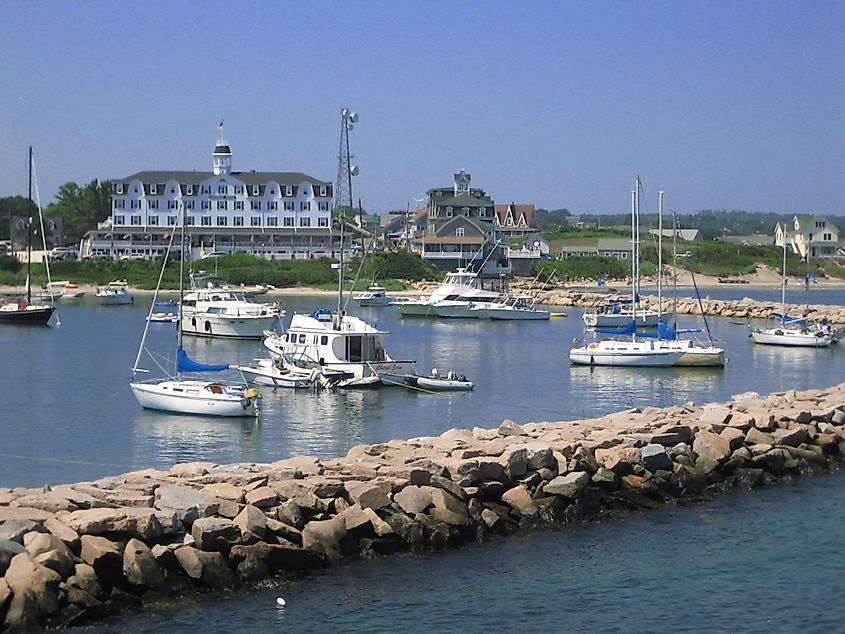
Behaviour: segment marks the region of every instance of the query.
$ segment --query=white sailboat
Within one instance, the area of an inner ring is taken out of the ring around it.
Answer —
[[[595,330],[599,333],[630,336],[630,340],[617,340],[607,339],[582,345],[575,339],[569,355],[572,364],[597,366],[665,367],[674,365],[683,355],[682,351],[669,349],[661,346],[659,341],[651,340],[637,340],[636,330],[637,324],[637,305],[639,280],[639,204],[640,182],[638,177],[635,190],[631,192],[632,206],[632,294],[631,306],[633,312],[630,320],[625,328],[616,330]]]
[[[150,372],[139,367],[144,350],[150,321],[173,243],[174,231],[167,247],[155,293],[132,370],[130,388],[141,406],[145,408],[176,413],[229,417],[254,416],[257,412],[257,391],[244,385],[183,378],[182,373],[195,373],[227,370],[229,365],[207,365],[198,363],[190,359],[182,346],[181,318],[177,324],[178,340],[175,375],[143,381],[137,379],[137,374]],[[183,293],[184,258],[180,257],[180,298]],[[181,210],[181,240],[184,247],[185,224],[184,217],[184,205]]]
[[[655,334],[662,347],[672,350],[679,350],[684,353],[674,365],[686,367],[725,367],[725,350],[713,343],[706,317],[701,302],[691,263],[688,269],[695,289],[708,337],[708,343],[699,342],[693,339],[679,337],[679,333],[690,333],[696,330],[688,330],[678,331],[677,326],[677,261],[679,257],[676,246],[677,226],[677,219],[673,212],[673,268],[674,272],[673,315],[673,324],[668,327],[661,317],[658,323],[657,330]],[[658,312],[663,310],[662,275],[663,268],[662,263],[663,214],[664,192],[660,191],[659,196],[658,257]],[[681,256],[689,259],[692,254],[688,252]]]
[[[758,344],[797,347],[809,347],[820,348],[829,347],[835,340],[832,328],[829,324],[808,324],[806,318],[796,318],[788,316],[786,307],[787,261],[787,236],[784,232],[783,239],[782,297],[782,306],[781,313],[778,317],[778,325],[770,328],[751,328],[751,336],[754,342]],[[809,253],[805,256],[809,258]]]

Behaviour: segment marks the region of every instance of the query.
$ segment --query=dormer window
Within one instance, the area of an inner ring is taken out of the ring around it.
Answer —
[[[463,215],[466,217],[470,217],[470,208],[468,207],[463,207],[462,210]]]
[[[255,196],[259,195],[260,190],[259,185],[253,185],[252,192]]]
[[[453,217],[454,213],[454,208],[450,206],[446,208],[445,213],[446,217],[450,217],[449,218]]]
[[[118,194],[123,194],[124,188],[123,184],[121,183],[116,183],[115,186],[115,193]]]
[[[285,187],[285,195],[288,196],[292,196],[293,194],[293,187],[289,185]]]
[[[193,195],[194,191],[193,185],[187,185],[186,188],[186,193],[189,195]]]
[[[479,210],[479,215],[478,213],[479,218],[486,218],[487,216],[487,211],[486,207],[480,207]]]
[[[152,195],[156,195],[157,193],[157,185],[153,184],[151,184],[150,187],[150,194]]]
[[[456,237],[464,237],[465,231],[466,230],[462,227],[456,229]]]
[[[325,185],[321,185],[323,186],[320,186],[320,196],[325,197],[327,194],[327,188]]]

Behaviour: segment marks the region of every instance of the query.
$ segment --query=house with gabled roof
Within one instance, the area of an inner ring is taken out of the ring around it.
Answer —
[[[432,262],[443,268],[451,269],[472,264],[478,271],[497,275],[508,266],[505,253],[497,236],[494,221],[494,201],[481,189],[471,187],[471,175],[462,170],[454,175],[452,187],[431,189],[427,191],[426,232],[413,241],[415,247],[424,259]]]
[[[775,230],[775,244],[780,247],[786,241],[793,251],[804,257],[809,254],[810,258],[823,257],[845,257],[845,242],[841,242],[837,225],[831,221],[829,217],[812,214],[805,215],[795,215],[790,223],[777,223]]]
[[[498,233],[507,238],[517,236],[522,236],[540,232],[534,224],[534,216],[535,206],[532,204],[519,204],[512,203],[508,204],[498,204],[494,206],[494,224]]]

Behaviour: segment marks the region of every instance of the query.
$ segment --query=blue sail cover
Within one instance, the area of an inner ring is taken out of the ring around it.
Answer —
[[[806,322],[806,318],[793,317],[788,315],[784,315],[779,313],[772,313],[784,324],[800,324]]]
[[[603,334],[618,335],[633,335],[636,331],[636,322],[632,319],[624,328],[616,329],[595,329],[595,332]]]
[[[177,351],[177,372],[194,372],[217,371],[225,370],[229,368],[229,364],[208,365],[196,362],[190,359],[184,349],[180,347]]]

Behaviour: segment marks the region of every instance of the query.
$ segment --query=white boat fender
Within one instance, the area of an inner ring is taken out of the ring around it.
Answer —
[[[277,597],[276,600],[276,605],[281,608],[282,608],[286,607],[286,603],[285,599],[281,597]]]

